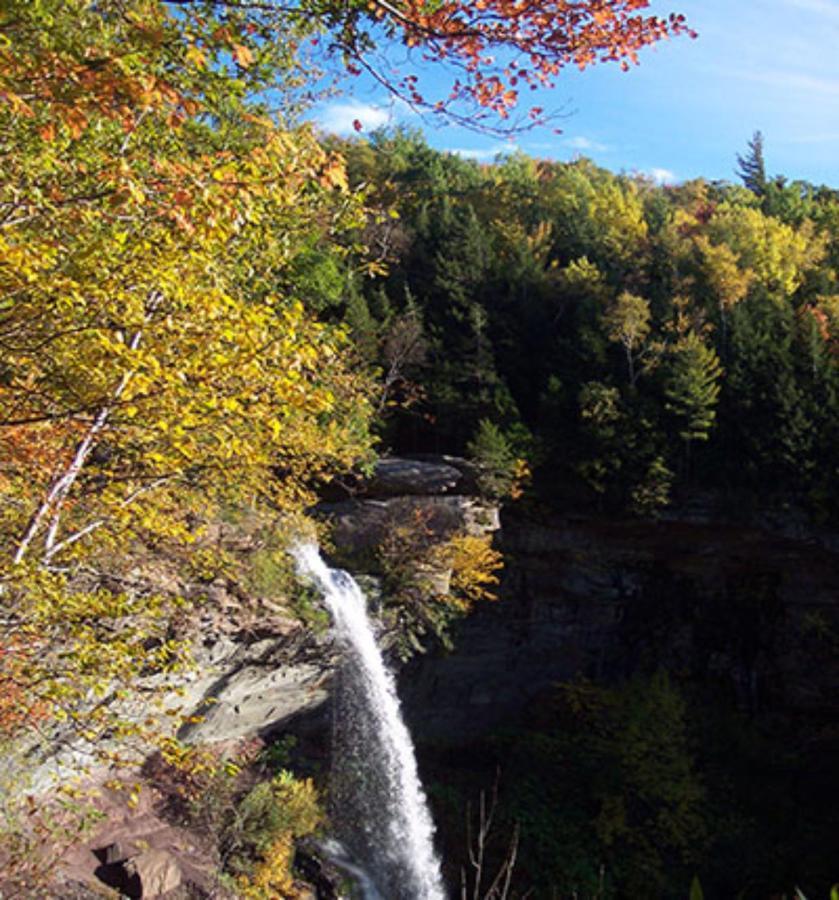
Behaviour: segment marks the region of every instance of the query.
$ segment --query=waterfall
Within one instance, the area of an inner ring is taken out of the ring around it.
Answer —
[[[300,571],[317,584],[329,609],[346,658],[338,685],[333,799],[336,810],[336,826],[342,841],[370,874],[380,894],[392,900],[444,900],[445,892],[433,844],[433,825],[419,777],[412,741],[402,718],[393,676],[387,669],[378,647],[362,590],[347,573],[327,567],[315,545],[305,544],[292,550]]]

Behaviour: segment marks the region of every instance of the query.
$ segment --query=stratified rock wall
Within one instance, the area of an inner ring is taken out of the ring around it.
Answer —
[[[697,521],[646,522],[567,517],[538,522],[507,515],[501,531],[506,567],[500,603],[484,604],[457,629],[454,652],[416,659],[403,674],[402,690],[410,721],[417,732],[431,739],[460,739],[523,716],[529,702],[554,684],[581,676],[606,681],[661,666],[696,677],[711,690],[727,692],[742,709],[829,720],[839,708],[839,666],[835,654],[839,632],[839,548],[831,536],[786,536],[769,530]]]

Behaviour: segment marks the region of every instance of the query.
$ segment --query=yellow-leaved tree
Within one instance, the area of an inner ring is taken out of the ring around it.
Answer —
[[[199,514],[215,503],[267,504],[272,509],[298,509],[315,483],[369,454],[367,386],[347,365],[343,330],[316,321],[290,274],[313,248],[338,257],[353,252],[349,236],[360,220],[360,202],[348,195],[342,161],[322,149],[309,127],[292,125],[288,97],[283,116],[269,115],[257,100],[278,77],[293,87],[297,77],[289,41],[269,43],[247,19],[219,18],[197,8],[181,11],[151,0],[92,3],[85,0],[12,0],[0,9],[0,455],[0,738],[63,718],[89,738],[120,733],[106,699],[135,677],[171,667],[180,653],[168,626],[176,600],[120,590],[107,575],[112,563],[138,546],[193,542]]]

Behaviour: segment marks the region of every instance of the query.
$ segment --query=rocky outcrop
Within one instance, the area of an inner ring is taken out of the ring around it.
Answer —
[[[404,673],[401,691],[416,732],[431,738],[460,739],[523,716],[529,702],[556,683],[581,676],[606,681],[664,666],[671,671],[689,673],[711,690],[727,693],[742,710],[786,715],[789,722],[802,715],[829,722],[839,710],[839,665],[835,652],[839,636],[839,554],[833,541],[807,534],[790,537],[762,528],[699,521],[655,523],[587,517],[560,517],[540,522],[508,516],[503,531],[506,570],[499,604],[483,604],[457,629],[454,652],[416,660]]]
[[[248,583],[218,577],[208,583],[191,582],[177,560],[150,557],[134,561],[122,580],[145,590],[198,598],[196,618],[187,625],[187,636],[192,635],[193,667],[178,674],[144,678],[133,698],[123,706],[123,716],[141,723],[157,716],[163,724],[177,719],[173,712],[187,720],[177,736],[191,743],[221,743],[278,731],[293,719],[323,708],[338,660],[325,620],[320,627],[293,617],[288,609],[276,608],[265,598],[250,596]],[[498,512],[465,492],[475,487],[469,464],[446,456],[435,460],[382,459],[371,478],[356,484],[340,501],[322,504],[313,512],[331,523],[337,563],[355,572],[377,574],[370,564],[375,546],[395,528],[421,526],[436,540],[459,530],[477,534],[498,528]],[[22,761],[28,776],[28,789],[38,793],[88,767],[92,749],[76,736],[68,742],[58,733],[55,746],[43,758],[40,746]],[[257,531],[245,522],[212,523],[203,539],[203,548],[231,551],[239,555],[246,571],[249,557],[263,549]],[[448,571],[422,572],[430,593],[447,588]],[[155,707],[144,698],[164,690],[163,709]]]
[[[313,635],[298,623],[290,633],[266,637],[255,641],[226,638],[219,640],[210,639],[196,651],[196,674],[182,700],[183,706],[196,721],[182,727],[178,737],[193,743],[211,743],[235,740],[268,732],[294,717],[318,707],[327,699],[329,680],[335,665],[335,652],[328,635]]]
[[[267,634],[259,640],[208,636],[198,650],[196,679],[188,685],[184,706],[203,720],[184,728],[180,736],[195,742],[224,741],[272,731],[294,717],[315,709],[327,699],[336,657],[328,633],[314,635],[297,623],[281,623],[280,633]],[[439,537],[458,531],[480,534],[498,527],[498,511],[459,491],[474,485],[466,463],[449,457],[438,461],[385,458],[378,463],[372,477],[355,488],[358,496],[318,506],[315,514],[330,521],[331,539],[341,562],[352,562],[354,575],[370,570],[371,553],[393,527],[412,527],[418,523]],[[429,584],[437,584],[446,573],[427,573]]]
[[[442,457],[440,461],[385,458],[379,462],[371,479],[359,485],[354,495],[336,502],[320,504],[317,513],[329,521],[331,538],[339,560],[356,572],[376,573],[373,551],[396,529],[422,530],[428,533],[430,540],[442,540],[458,531],[475,535],[496,531],[500,526],[498,508],[477,498],[474,474],[467,463],[452,457]]]
[[[357,494],[381,500],[390,497],[409,496],[437,496],[449,494],[475,494],[474,476],[465,460],[444,456],[439,458],[417,459],[408,459],[393,457],[384,457],[378,460],[370,477],[357,484]]]
[[[145,787],[140,789],[129,803],[130,788],[136,778],[119,789],[99,784],[93,793],[92,802],[100,819],[98,827],[92,832],[80,834],[76,842],[61,854],[56,869],[60,874],[49,894],[38,894],[56,898],[123,897],[147,900],[185,900],[189,897],[225,897],[230,895],[218,888],[216,870],[217,863],[212,849],[202,837],[184,828],[173,825],[160,815],[154,792]]]
[[[189,743],[226,744],[280,730],[304,716],[323,710],[339,660],[327,627],[317,629],[279,610],[256,618],[252,611],[266,606],[249,602],[244,585],[220,577],[207,584],[191,584],[172,562],[153,559],[135,565],[129,574],[134,583],[152,585],[154,591],[203,596],[198,619],[192,623],[194,667],[188,672],[145,680],[126,713],[137,721],[166,713],[149,707],[140,699],[148,689],[170,689],[163,705],[187,718],[178,736]],[[219,896],[211,853],[189,832],[171,825],[156,812],[151,778],[133,807],[105,788],[96,801],[105,822],[87,841],[75,845],[61,861],[57,896],[104,896],[105,885],[127,897]],[[322,505],[315,513],[332,521],[335,546],[355,561],[354,573],[363,572],[375,546],[395,527],[410,527],[418,523],[439,539],[461,530],[479,534],[498,527],[498,512],[464,492],[474,485],[466,465],[453,460],[384,460],[379,464],[373,478],[355,486],[351,494],[338,501]],[[89,748],[79,747],[53,755],[36,770],[32,788],[46,790],[57,775],[59,781],[79,770]],[[259,544],[245,529],[230,523],[213,525],[207,539],[213,546],[235,549],[246,557],[260,549]],[[302,856],[319,891],[331,879],[330,865],[313,852]],[[428,585],[438,584],[447,573],[427,572]]]

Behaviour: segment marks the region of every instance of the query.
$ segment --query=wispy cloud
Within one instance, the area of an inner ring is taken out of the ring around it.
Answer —
[[[647,170],[643,173],[653,180],[656,184],[661,185],[673,184],[678,180],[677,175],[672,171],[666,168],[654,167]]]
[[[834,20],[839,22],[839,4],[833,0],[783,0],[784,5],[814,13]]]
[[[771,86],[789,89],[810,94],[819,94],[823,96],[839,96],[839,77],[813,75],[797,70],[786,69],[775,71],[741,71],[730,73],[735,77],[741,79]]]
[[[563,144],[567,147],[582,152],[604,152],[610,149],[604,144],[581,135],[564,139]]]
[[[516,151],[518,149],[515,145],[508,143],[500,143],[489,147],[483,148],[446,148],[445,152],[462,157],[462,158],[482,162],[490,161],[501,155],[506,155]]]
[[[395,118],[392,109],[374,104],[369,104],[354,100],[347,101],[331,104],[323,109],[318,116],[319,125],[326,131],[340,135],[348,135],[358,130],[358,126],[365,131],[370,131],[393,123]]]

